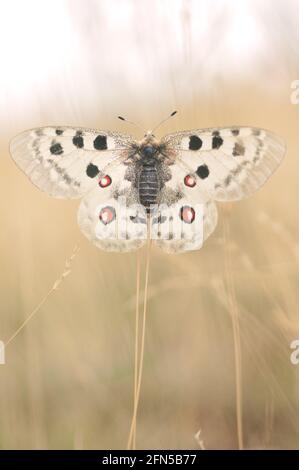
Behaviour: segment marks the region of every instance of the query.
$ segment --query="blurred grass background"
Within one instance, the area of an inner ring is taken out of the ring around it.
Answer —
[[[299,107],[290,103],[291,82],[299,78],[298,43],[298,14],[295,1],[169,1],[99,0],[1,1],[0,37],[1,211],[0,251],[1,328],[0,339],[7,340],[51,287],[61,272],[75,245],[81,248],[73,262],[71,273],[28,325],[6,348],[6,365],[0,366],[0,448],[5,449],[102,449],[125,448],[132,412],[136,254],[112,254],[99,251],[85,240],[76,223],[77,201],[55,200],[38,191],[14,165],[8,154],[8,139],[25,128],[56,124],[76,125],[131,132],[139,139],[139,134],[114,118],[120,113],[149,129],[175,108],[180,113],[159,130],[159,135],[176,130],[211,126],[250,125],[271,129],[287,141],[288,151],[282,166],[261,191],[247,200],[229,205],[219,204],[219,226],[201,251],[175,256],[166,255],[156,249],[152,253],[145,363],[137,430],[138,448],[199,448],[194,436],[200,428],[205,448],[237,448],[235,405],[235,378],[232,328],[226,289],[225,254],[228,247],[232,254],[230,270],[234,280],[241,327],[244,444],[246,448],[298,448],[299,430],[299,368],[291,364],[289,343],[299,337],[298,293],[298,127]],[[223,220],[229,220],[230,240],[224,239]]]

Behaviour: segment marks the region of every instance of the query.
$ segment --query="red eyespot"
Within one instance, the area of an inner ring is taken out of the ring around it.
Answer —
[[[115,210],[112,206],[108,206],[103,208],[102,208],[99,215],[99,218],[104,225],[106,225],[112,222],[116,218],[116,214]]]
[[[184,179],[184,184],[187,186],[192,188],[193,187],[196,185],[196,180],[193,176],[189,175],[186,175]]]
[[[194,221],[195,217],[195,211],[192,207],[188,206],[182,206],[180,210],[180,216],[182,221],[186,223],[190,224]]]
[[[106,176],[102,176],[99,180],[99,185],[100,187],[105,188],[109,186],[112,182],[112,180],[110,176],[108,175],[104,175]]]

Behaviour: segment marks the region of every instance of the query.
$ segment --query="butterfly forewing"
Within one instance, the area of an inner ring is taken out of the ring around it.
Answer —
[[[285,145],[281,139],[268,131],[261,129],[246,127],[233,127],[230,128],[207,129],[181,132],[168,135],[162,140],[166,147],[175,152],[177,162],[181,162],[190,173],[199,180],[202,187],[206,189],[212,199],[220,201],[238,200],[251,194],[262,186],[279,165],[285,153]]]
[[[127,150],[132,140],[130,136],[122,135],[113,132],[67,127],[45,127],[26,131],[16,136],[11,142],[10,149],[12,157],[18,165],[28,176],[35,185],[52,196],[63,198],[74,198],[82,196],[97,184],[97,176],[112,162],[126,157]]]

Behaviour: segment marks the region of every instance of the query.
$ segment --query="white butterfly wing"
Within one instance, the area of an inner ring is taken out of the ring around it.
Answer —
[[[176,222],[170,222],[169,225],[170,229],[165,233],[161,224],[158,225],[153,237],[157,246],[166,252],[172,254],[195,250],[199,250],[202,246],[204,241],[209,237],[216,227],[218,218],[217,209],[215,203],[212,201],[208,201],[196,205],[196,209],[193,208],[189,199],[183,198],[181,201],[182,206],[179,208],[170,208],[168,215],[168,221],[170,213],[174,220],[176,216],[177,218]],[[195,219],[193,223],[186,223],[181,220],[182,211],[189,211],[195,210]],[[162,214],[165,214],[167,219],[167,213],[162,211]],[[157,231],[159,229],[158,236],[156,235]]]
[[[285,144],[280,138],[268,131],[261,129],[246,127],[235,127],[231,128],[207,129],[181,132],[167,135],[162,140],[168,152],[174,152],[176,160],[181,162],[189,173],[197,178],[199,184],[209,193],[211,198],[217,201],[227,201],[238,200],[251,194],[263,185],[280,164],[285,154]]]
[[[76,198],[81,196],[97,185],[97,175],[114,160],[122,158],[132,140],[130,136],[122,135],[111,132],[68,127],[45,127],[26,131],[13,138],[10,145],[10,151],[14,160],[36,186],[52,196],[60,198]]]
[[[196,179],[190,177],[186,182],[186,174],[188,177],[188,172],[180,162],[176,162],[175,164],[170,166],[171,178],[166,182],[162,192],[159,207],[160,212],[159,223],[155,224],[155,216],[152,216],[152,236],[159,247],[169,253],[176,253],[193,250],[197,250],[201,248],[204,241],[209,237],[216,227],[218,218],[216,205],[210,198],[209,193],[201,185],[197,184]]]
[[[145,209],[138,205],[138,196],[137,191],[128,178],[130,167],[122,163],[116,163],[107,167],[107,174],[103,176],[104,183],[108,179],[109,185],[101,188],[100,183],[83,198],[79,207],[78,216],[78,223],[81,230],[88,239],[99,248],[108,251],[126,252],[138,249],[145,244],[147,236],[147,228],[146,213]],[[97,181],[101,182],[101,178]]]

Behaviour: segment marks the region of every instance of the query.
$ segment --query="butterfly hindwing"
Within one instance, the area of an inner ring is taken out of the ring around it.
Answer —
[[[169,167],[171,176],[165,184],[162,190],[158,208],[159,210],[159,218],[153,214],[151,218],[152,224],[152,236],[155,240],[158,246],[169,253],[178,253],[184,251],[200,249],[203,243],[215,229],[217,222],[217,209],[208,192],[197,182],[196,178],[191,177],[185,167],[180,162],[176,162]]]
[[[164,211],[160,211],[160,217],[161,221],[155,228],[154,217],[152,217],[152,227],[153,237],[157,246],[168,253],[177,253],[194,250],[199,250],[204,242],[214,230],[217,224],[218,218],[216,204],[212,201],[206,201],[195,205],[187,198],[182,198],[179,205],[173,206]]]
[[[99,248],[109,251],[115,251],[124,252],[134,250],[139,248],[145,243],[147,236],[147,226],[146,213],[144,208],[138,204],[138,196],[136,188],[132,185],[128,176],[130,172],[130,166],[119,163],[109,167],[106,174],[99,178],[97,186],[84,196],[79,207],[78,216],[78,223],[81,230],[88,239]],[[106,187],[107,179],[109,184]]]
[[[176,160],[182,162],[185,166],[200,182],[201,186],[209,192],[211,198],[220,201],[238,200],[251,194],[262,186],[279,165],[285,153],[285,145],[281,139],[268,131],[261,129],[246,127],[233,127],[231,128],[207,129],[174,133],[166,136],[162,141],[170,152],[174,152]]]
[[[122,158],[122,153],[126,153],[131,137],[111,132],[68,127],[45,127],[26,131],[16,136],[11,142],[10,149],[12,157],[18,165],[27,175],[35,185],[52,196],[60,198],[73,198],[80,197],[96,185],[96,180],[99,173],[114,160]]]

